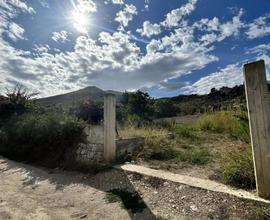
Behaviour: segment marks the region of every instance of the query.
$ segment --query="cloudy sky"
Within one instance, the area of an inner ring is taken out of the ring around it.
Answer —
[[[103,89],[111,89],[120,91],[142,89],[156,97],[177,95],[181,93],[208,93],[212,87],[232,86],[243,83],[242,72],[242,64],[259,59],[264,59],[267,65],[268,73],[270,69],[270,0],[264,0],[158,0],[0,0],[0,92],[4,92],[6,88],[11,88],[18,83],[23,85],[33,92],[39,92],[40,96],[49,96],[76,90],[88,86],[97,86]]]

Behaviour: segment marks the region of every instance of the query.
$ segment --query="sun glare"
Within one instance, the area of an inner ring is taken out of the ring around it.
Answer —
[[[78,31],[82,33],[87,33],[89,24],[88,17],[87,15],[81,12],[77,11],[73,11],[72,14],[72,21],[73,25],[77,30]]]

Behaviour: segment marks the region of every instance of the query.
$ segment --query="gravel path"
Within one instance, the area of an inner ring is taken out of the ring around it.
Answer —
[[[189,186],[154,177],[137,174],[133,172],[112,169],[100,172],[97,174],[82,174],[75,172],[69,172],[58,170],[51,170],[39,168],[8,160],[0,157],[0,220],[10,219],[21,220],[48,220],[85,219],[94,220],[98,219],[107,220],[107,219],[124,220],[132,219],[137,220],[146,220],[159,219],[159,220],[206,219],[270,219],[270,208],[268,204],[243,199],[230,195]],[[133,204],[133,208],[129,208],[124,201],[128,198],[121,198],[123,202],[108,202],[108,192],[112,190],[135,193],[138,198],[138,203]],[[145,208],[136,211],[138,205]]]

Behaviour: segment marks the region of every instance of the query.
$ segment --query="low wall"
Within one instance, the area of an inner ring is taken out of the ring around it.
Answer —
[[[103,126],[99,125],[95,126],[90,126],[84,130],[87,136],[87,142],[79,144],[75,149],[71,149],[70,151],[66,153],[66,157],[67,163],[74,167],[88,168],[94,166],[100,165],[104,163],[104,137]],[[138,155],[143,148],[144,144],[144,138],[140,137],[141,138],[134,138],[116,139],[116,161],[122,162],[131,160],[134,156]]]

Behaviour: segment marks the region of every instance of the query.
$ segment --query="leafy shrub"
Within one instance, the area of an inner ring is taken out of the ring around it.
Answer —
[[[240,152],[232,152],[227,154],[225,158],[225,161],[221,169],[221,179],[227,184],[242,188],[252,189],[255,188],[255,179],[253,161],[251,149],[251,147],[247,148]]]
[[[3,129],[6,135],[6,143],[0,146],[0,153],[12,159],[31,162],[45,162],[50,166],[55,166],[61,162],[65,153],[68,148],[72,147],[80,142],[84,141],[84,134],[83,130],[86,124],[76,118],[57,111],[51,111],[46,113],[27,113],[19,116],[15,116],[8,122],[4,125]]]
[[[17,85],[14,89],[10,91],[8,90],[5,96],[0,96],[0,126],[8,120],[14,115],[20,115],[24,113],[29,110],[32,106],[31,104],[30,98],[36,94],[30,94],[21,86]]]
[[[87,100],[80,104],[80,105],[76,112],[76,116],[81,119],[85,121],[90,124],[96,124],[100,123],[103,118],[103,111],[102,107],[90,100]]]

